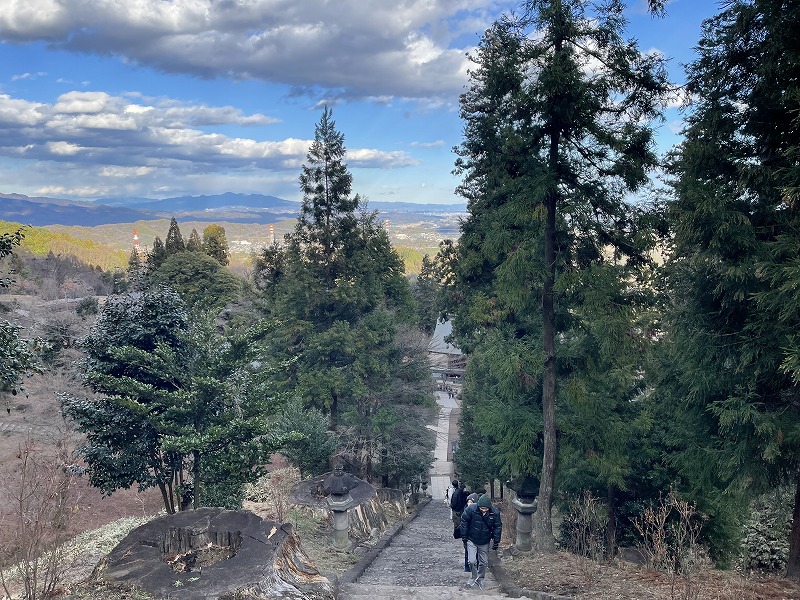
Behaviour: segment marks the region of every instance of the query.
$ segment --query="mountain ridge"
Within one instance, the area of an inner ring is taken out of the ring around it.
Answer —
[[[136,197],[115,197],[101,198],[93,202],[77,201],[47,197],[31,197],[14,193],[0,193],[0,220],[18,222],[37,226],[60,225],[72,225],[91,226],[168,218],[172,217],[212,222],[221,221],[266,224],[298,217],[301,203],[269,195],[226,192],[222,194],[155,199]],[[418,204],[407,202],[366,202],[366,210],[374,210],[383,215],[451,215],[467,212],[464,204]]]

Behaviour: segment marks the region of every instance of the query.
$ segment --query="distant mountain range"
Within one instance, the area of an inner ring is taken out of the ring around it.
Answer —
[[[123,197],[101,198],[94,202],[84,202],[44,197],[30,197],[18,194],[0,194],[0,220],[16,222],[36,226],[58,225],[91,227],[101,225],[174,218],[181,220],[266,224],[298,217],[300,203],[268,195],[227,193],[205,196],[185,196],[162,199]],[[368,202],[368,208],[395,220],[404,220],[425,215],[431,219],[466,212],[466,205],[427,204],[380,202]]]

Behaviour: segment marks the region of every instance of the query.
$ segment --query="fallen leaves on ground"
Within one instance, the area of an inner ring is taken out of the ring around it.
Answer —
[[[800,583],[776,575],[766,576],[739,573],[734,571],[705,570],[687,579],[681,576],[671,577],[666,573],[625,562],[597,563],[566,552],[559,552],[555,554],[532,554],[528,556],[503,556],[502,565],[507,575],[521,588],[571,597],[575,600],[672,600],[688,598],[695,600],[800,600]]]

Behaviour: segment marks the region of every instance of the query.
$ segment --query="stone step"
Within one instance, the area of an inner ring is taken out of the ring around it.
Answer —
[[[499,587],[491,588],[487,585],[487,589],[467,589],[460,586],[447,586],[433,585],[421,587],[415,586],[380,584],[359,583],[345,584],[340,587],[338,598],[353,600],[367,599],[372,600],[462,600],[466,598],[478,600],[499,600],[509,597],[500,591]]]

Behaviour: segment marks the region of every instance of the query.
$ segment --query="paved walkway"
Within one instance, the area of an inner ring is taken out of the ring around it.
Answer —
[[[430,427],[436,434],[436,446],[434,452],[434,462],[431,467],[429,493],[433,499],[444,503],[444,495],[453,478],[454,469],[453,464],[447,460],[450,442],[449,438],[451,411],[458,406],[457,401],[454,397],[450,397],[446,391],[436,391],[436,400],[440,407],[439,417],[435,426]]]
[[[440,414],[435,428],[437,438],[434,460],[430,474],[431,483],[428,489],[432,499],[421,508],[416,518],[405,524],[353,583],[344,583],[339,586],[338,598],[345,600],[457,600],[466,597],[487,600],[506,598],[490,568],[486,573],[485,590],[463,588],[470,576],[464,569],[464,547],[462,541],[454,539],[449,507],[444,503],[444,493],[453,477],[453,464],[447,461],[451,410],[457,407],[457,401],[445,392],[437,392],[437,401],[440,406]]]
[[[464,571],[463,542],[452,537],[453,529],[448,509],[443,502],[433,499],[422,508],[417,516],[398,533],[371,563],[355,583],[341,585],[338,598],[345,599],[399,600],[403,599],[426,600],[454,600],[466,596],[487,600],[505,598],[490,568],[487,572],[485,590],[464,589],[470,574]]]

